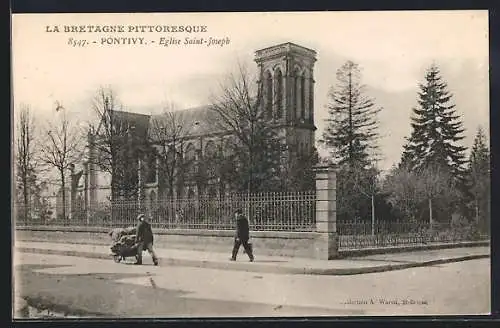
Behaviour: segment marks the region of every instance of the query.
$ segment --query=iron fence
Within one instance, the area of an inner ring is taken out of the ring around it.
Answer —
[[[377,222],[373,224],[369,222],[337,221],[337,232],[339,236],[339,248],[343,250],[352,249],[359,249],[418,245],[422,245],[434,243],[445,243],[465,241],[485,240],[489,238],[488,234],[481,231],[477,225],[473,223],[465,225],[454,225],[450,223],[435,223],[431,225],[424,222]]]
[[[304,192],[275,192],[250,194],[232,194],[221,197],[204,197],[173,199],[147,200],[143,201],[117,200],[98,203],[89,208],[77,207],[66,209],[67,217],[63,218],[51,210],[51,215],[39,216],[25,216],[26,212],[22,205],[17,204],[15,208],[17,225],[46,225],[122,227],[136,224],[135,219],[139,213],[146,213],[153,227],[171,229],[197,229],[230,230],[234,229],[233,213],[240,207],[249,219],[251,229],[255,231],[315,231],[315,217],[316,195],[315,191]]]
[[[235,223],[232,218],[235,210],[241,208],[249,219],[251,231],[274,231],[305,232],[316,231],[316,191],[301,192],[244,194],[232,194],[217,198],[205,197],[137,201],[117,200],[98,203],[89,208],[79,204],[66,208],[67,217],[63,219],[61,205],[30,208],[25,208],[17,203],[14,207],[15,224],[19,226],[41,225],[64,226],[115,227],[135,226],[138,213],[146,213],[154,227],[168,229],[190,229],[231,230],[235,228]],[[436,223],[431,226],[424,222],[392,222],[378,221],[373,225],[368,221],[337,221],[336,226],[339,237],[339,248],[343,250],[429,244],[479,240],[486,240],[490,237],[475,224],[455,225],[448,223]]]

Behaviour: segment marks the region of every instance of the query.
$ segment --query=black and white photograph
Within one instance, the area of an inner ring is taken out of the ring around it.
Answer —
[[[12,296],[13,318],[23,320],[161,318],[218,318],[485,315],[491,313],[489,51],[488,10],[428,11],[354,11],[288,12],[12,14],[11,43],[12,59],[11,158]]]

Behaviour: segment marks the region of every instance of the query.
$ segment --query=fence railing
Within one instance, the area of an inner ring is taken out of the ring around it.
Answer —
[[[434,223],[431,227],[430,223],[420,222],[377,222],[372,229],[372,222],[337,221],[337,231],[339,235],[339,249],[359,249],[383,247],[400,246],[422,245],[434,243],[445,243],[465,241],[485,240],[489,239],[489,235],[481,231],[478,226],[473,223],[466,225],[456,225],[449,223]]]
[[[33,208],[27,209],[17,203],[14,207],[15,224],[19,226],[42,225],[65,226],[118,227],[136,226],[136,218],[139,213],[146,213],[154,228],[180,229],[231,230],[235,228],[233,212],[240,207],[249,219],[251,231],[274,231],[303,232],[316,231],[316,191],[301,192],[245,194],[232,194],[219,198],[201,197],[195,198],[148,200],[141,201],[117,200],[100,203],[88,208],[81,206],[67,207],[65,213],[69,216],[65,219],[61,217],[62,208]],[[369,221],[337,221],[336,226],[339,237],[339,249],[359,249],[396,246],[423,245],[431,243],[444,243],[464,241],[485,240],[489,239],[489,235],[473,224],[459,225],[437,223],[432,226],[425,222],[388,222],[378,220],[374,225]]]
[[[240,208],[249,219],[252,231],[315,231],[315,217],[316,195],[315,191],[306,191],[304,192],[294,192],[243,194],[233,194],[218,198],[206,197],[175,199],[146,200],[142,201],[118,200],[100,203],[91,208],[78,207],[66,210],[68,217],[64,219],[52,211],[51,215],[26,216],[22,205],[15,205],[16,219],[16,225],[28,225],[32,224],[45,225],[122,227],[136,224],[136,218],[139,213],[147,214],[153,227],[162,228],[230,230],[234,229],[235,223],[233,217],[235,210]]]

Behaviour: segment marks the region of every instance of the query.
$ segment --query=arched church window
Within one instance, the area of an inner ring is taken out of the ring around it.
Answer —
[[[275,87],[276,107],[276,113],[275,115],[277,119],[281,118],[283,113],[282,104],[282,94],[283,90],[282,83],[283,85],[281,69],[280,71],[279,67],[275,73],[275,78],[274,76],[275,84],[274,82]]]
[[[186,146],[185,157],[186,161],[194,161],[195,157],[195,149],[193,144],[191,143]]]
[[[265,98],[265,102],[266,116],[269,120],[272,116],[273,99],[273,95],[272,88],[273,88],[272,81],[272,77],[269,71],[266,71],[264,78]]]
[[[214,141],[213,140],[209,140],[211,141],[208,141],[205,147],[205,158],[209,159],[215,157],[216,153],[216,146]]]
[[[156,156],[154,153],[147,155],[146,164],[146,183],[152,183],[156,182],[156,173],[157,169]]]
[[[209,140],[205,147],[205,155],[204,157],[206,162],[207,168],[207,173],[209,177],[214,177],[216,174],[216,162],[217,148],[214,142],[215,141]]]
[[[297,112],[300,105],[300,101],[299,103],[298,98],[300,95],[300,82],[301,82],[299,69],[297,67],[294,72],[294,76],[293,91],[292,100],[294,112],[294,117],[298,117]]]
[[[306,98],[305,89],[305,78],[303,75],[300,79],[300,92],[301,110],[301,118],[304,119],[305,119]]]
[[[236,142],[235,138],[228,137],[230,138],[225,139],[223,143],[223,151],[224,157],[229,158],[233,156],[235,152],[234,150],[236,149]]]
[[[190,174],[194,173],[195,157],[195,148],[193,144],[191,143],[186,146],[185,159],[186,171],[187,169],[188,174]]]
[[[308,116],[309,121],[313,121],[314,105],[314,91],[313,93],[314,87],[314,82],[312,78],[312,76],[309,81],[310,85],[309,83],[309,109],[308,114],[309,112],[309,118]]]
[[[223,159],[220,163],[220,178],[223,180],[232,174],[235,169],[238,162],[235,158],[236,153],[235,151],[237,148],[236,139],[233,137],[227,137],[223,142],[223,150],[222,148]]]

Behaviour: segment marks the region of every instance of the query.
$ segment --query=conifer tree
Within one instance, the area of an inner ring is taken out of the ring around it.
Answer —
[[[471,193],[473,197],[473,202],[474,214],[476,222],[480,224],[483,228],[487,228],[489,222],[490,210],[490,154],[485,135],[481,127],[479,127],[476,134],[470,156],[468,170],[468,180]]]
[[[322,143],[331,151],[331,161],[339,166],[337,185],[338,199],[338,214],[341,219],[351,220],[357,218],[361,219],[371,217],[374,222],[374,208],[375,184],[377,172],[375,167],[378,133],[378,124],[377,114],[381,109],[375,106],[374,101],[366,95],[364,86],[361,81],[362,75],[359,65],[351,61],[347,61],[343,66],[339,68],[336,75],[337,83],[330,91],[329,95],[330,101],[328,105],[329,115],[327,120],[328,125],[323,137]]]
[[[331,151],[332,158],[337,164],[341,165],[345,163],[349,165],[363,168],[367,167],[374,158],[374,152],[378,148],[376,144],[378,136],[377,130],[378,126],[377,114],[381,109],[376,107],[372,99],[365,95],[365,87],[361,82],[361,71],[358,64],[348,60],[337,72],[337,85],[331,89],[329,95],[330,101],[328,105],[329,115],[327,120],[328,124],[327,128],[323,136],[323,142]]]
[[[425,74],[425,82],[419,85],[420,89],[418,96],[418,106],[413,109],[413,115],[411,119],[412,132],[404,148],[401,164],[416,172],[430,166],[439,167],[450,173],[455,178],[463,178],[465,158],[464,152],[466,148],[457,143],[465,137],[461,135],[464,131],[460,117],[456,112],[455,106],[451,101],[452,95],[447,89],[447,85],[442,79],[439,68],[433,63]]]

